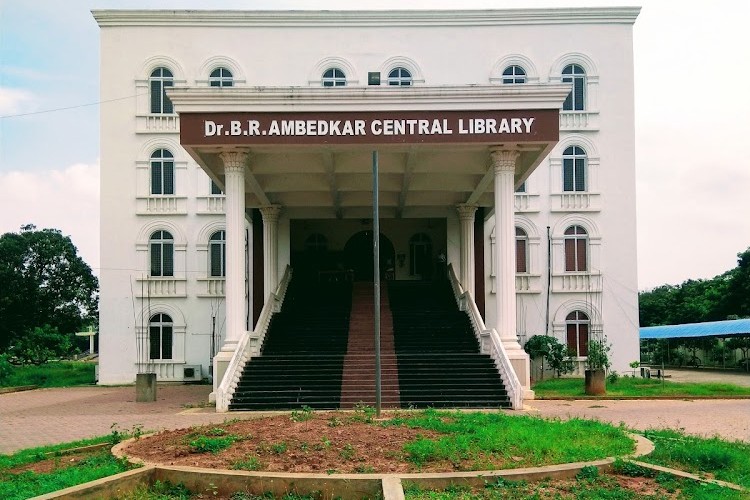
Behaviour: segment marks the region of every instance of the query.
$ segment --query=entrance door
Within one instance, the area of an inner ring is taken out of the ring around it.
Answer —
[[[373,242],[373,232],[370,230],[355,233],[346,243],[344,249],[344,258],[347,266],[354,271],[354,279],[358,281],[373,281],[374,275],[374,268],[373,261],[374,257]],[[394,267],[395,257],[395,251],[392,242],[385,236],[381,232],[380,237],[380,276],[382,280],[385,276],[387,270]]]

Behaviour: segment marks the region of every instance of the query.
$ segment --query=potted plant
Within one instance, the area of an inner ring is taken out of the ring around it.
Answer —
[[[595,338],[590,339],[588,343],[588,349],[585,373],[585,393],[588,395],[602,395],[606,393],[606,371],[611,365],[609,358],[611,347],[604,335],[601,339]]]

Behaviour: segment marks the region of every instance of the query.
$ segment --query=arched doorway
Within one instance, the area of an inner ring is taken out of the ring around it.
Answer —
[[[373,261],[374,252],[373,249],[373,231],[368,230],[357,233],[350,237],[344,248],[344,259],[348,268],[354,270],[354,279],[358,281],[372,281],[374,276]],[[380,275],[381,279],[385,277],[387,269],[394,267],[395,259],[395,251],[392,242],[384,235],[380,232]]]

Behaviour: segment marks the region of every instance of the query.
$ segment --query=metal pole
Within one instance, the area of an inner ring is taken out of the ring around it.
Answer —
[[[380,418],[381,410],[381,391],[380,326],[380,277],[379,254],[380,239],[379,228],[379,202],[378,169],[378,152],[373,150],[372,155],[373,179],[373,242],[374,288],[374,322],[375,354],[375,383],[376,415]]]

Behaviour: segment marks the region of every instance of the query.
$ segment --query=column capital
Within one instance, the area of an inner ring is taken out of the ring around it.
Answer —
[[[460,220],[469,220],[473,221],[475,216],[476,211],[478,207],[477,205],[469,204],[462,204],[464,203],[456,205],[456,209]]]
[[[490,156],[492,163],[492,165],[496,173],[503,172],[515,172],[516,162],[521,153],[518,150],[511,148],[496,147],[490,150]]]
[[[243,170],[249,159],[250,155],[248,151],[240,150],[232,150],[230,151],[224,151],[218,154],[223,163],[225,172],[228,171],[235,171],[241,169]]]
[[[262,217],[264,223],[277,222],[282,208],[282,206],[274,204],[275,205],[268,205],[259,207]]]

